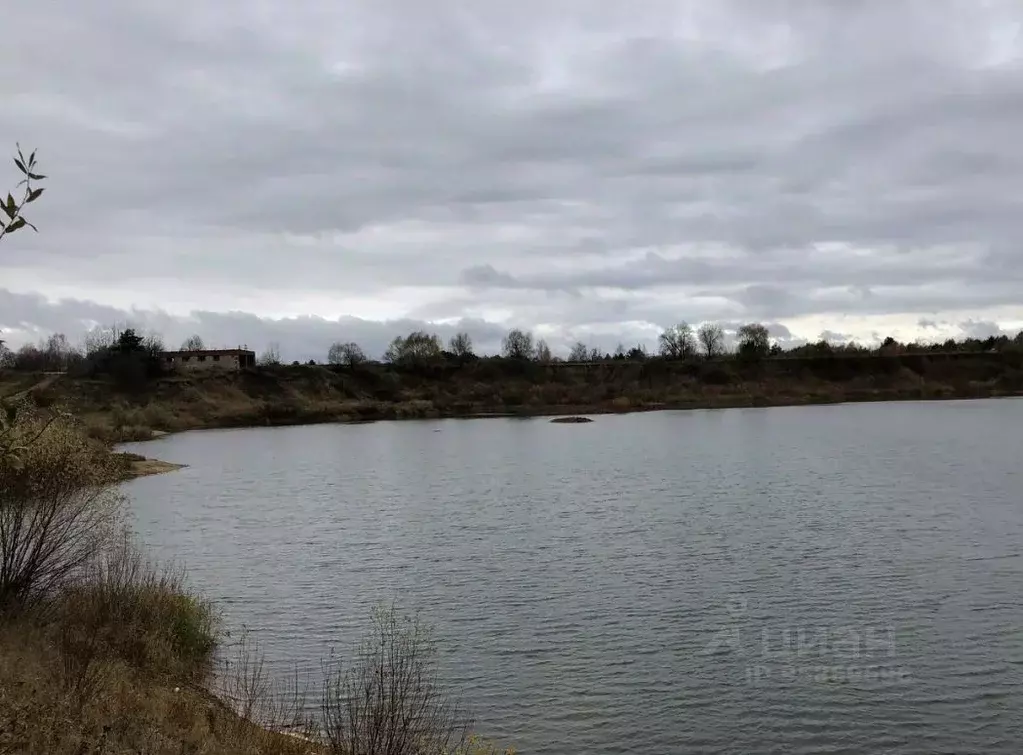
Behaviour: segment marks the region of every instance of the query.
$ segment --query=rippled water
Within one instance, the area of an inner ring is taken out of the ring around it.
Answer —
[[[186,563],[194,581],[224,606],[229,622],[254,629],[273,659],[317,672],[329,646],[351,647],[373,604],[394,598],[428,617],[444,647],[444,673],[476,711],[479,729],[531,753],[1018,753],[1023,722],[1023,479],[1020,472],[1023,401],[1001,400],[652,413],[599,417],[590,425],[556,425],[544,419],[405,422],[188,433],[138,447],[144,453],[192,465],[181,472],[130,482],[139,529],[160,554]]]

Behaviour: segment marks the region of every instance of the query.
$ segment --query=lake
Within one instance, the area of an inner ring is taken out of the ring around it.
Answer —
[[[440,640],[442,677],[473,707],[479,731],[529,753],[1017,753],[1023,725],[1023,399],[667,412],[597,416],[591,424],[558,425],[545,418],[418,421],[194,432],[127,448],[190,467],[126,484],[140,533],[159,557],[187,565],[192,582],[220,604],[230,627],[249,627],[278,669],[296,665],[317,677],[332,645],[345,652],[359,639],[373,606],[393,600],[422,614]]]

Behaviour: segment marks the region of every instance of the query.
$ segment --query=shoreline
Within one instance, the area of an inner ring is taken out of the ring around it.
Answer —
[[[79,418],[87,435],[109,446],[191,430],[264,427],[409,419],[472,419],[614,414],[649,411],[793,406],[893,401],[959,400],[1023,395],[1023,348],[1017,350],[781,357],[753,361],[731,357],[712,360],[617,360],[581,363],[541,363],[494,358],[459,362],[447,360],[413,365],[368,363],[353,367],[315,365],[267,366],[248,369],[174,372],[132,380],[117,376],[0,372],[10,394],[19,392],[43,414],[54,408]]]
[[[144,477],[176,471],[189,465],[169,462],[144,456],[130,452],[112,450],[111,455],[121,460],[123,465],[121,477],[119,482],[126,482]]]
[[[751,396],[732,400],[672,402],[625,407],[598,405],[528,407],[516,407],[513,411],[441,412],[426,416],[382,416],[374,418],[325,418],[317,416],[288,418],[277,422],[243,423],[230,420],[174,430],[153,430],[151,437],[122,442],[127,443],[144,443],[186,432],[231,429],[251,429],[271,427],[290,427],[329,424],[359,425],[385,421],[416,421],[442,419],[476,420],[487,419],[529,419],[545,417],[560,418],[631,414],[661,411],[684,411],[753,408],[770,408],[902,402],[907,403],[1023,398],[1023,392],[923,395],[906,395],[884,392],[873,396],[841,397],[811,396],[798,400],[793,397],[775,397]],[[142,477],[173,472],[188,466],[139,455],[131,452],[113,451],[117,455],[132,457],[123,482]]]
[[[415,421],[445,419],[475,420],[482,419],[525,419],[548,417],[621,415],[662,411],[687,411],[753,408],[769,408],[902,402],[907,403],[1023,398],[1023,391],[1015,392],[956,393],[925,395],[881,392],[868,396],[841,396],[772,397],[758,396],[716,398],[710,401],[683,401],[651,403],[625,407],[602,404],[557,405],[553,406],[521,406],[509,408],[469,412],[438,410],[417,415],[403,415],[380,412],[378,416],[366,417],[354,417],[341,413],[333,417],[315,413],[305,416],[281,417],[249,423],[245,418],[230,418],[172,430],[153,429],[150,437],[122,440],[117,443],[141,443],[192,431],[304,426],[323,424],[338,424],[355,425],[389,421]]]

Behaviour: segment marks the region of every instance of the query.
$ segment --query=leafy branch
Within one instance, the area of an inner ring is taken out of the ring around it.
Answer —
[[[33,182],[43,181],[47,176],[36,173],[36,153],[34,149],[27,158],[18,144],[17,148],[17,155],[14,159],[15,164],[25,177],[16,186],[24,188],[20,201],[15,199],[12,193],[8,193],[5,200],[0,194],[0,240],[6,235],[22,229],[27,226],[35,231],[39,230],[22,215],[24,208],[29,204],[37,200],[44,192],[44,188],[34,186]]]
[[[6,199],[0,194],[0,239],[27,226],[38,232],[38,229],[22,215],[24,208],[39,198],[45,190],[32,184],[43,180],[47,177],[36,172],[36,153],[34,149],[26,159],[19,143],[14,163],[24,176],[15,187],[24,187],[20,201],[15,199],[12,193],[7,194]],[[19,423],[19,407],[13,402],[14,394],[0,397],[0,465],[14,464],[16,467],[20,462],[19,454],[38,440],[57,417],[52,417],[30,438],[18,437]]]

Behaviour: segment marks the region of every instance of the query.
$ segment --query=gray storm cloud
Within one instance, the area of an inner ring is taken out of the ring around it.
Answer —
[[[558,343],[599,332],[607,347],[644,340],[675,321],[763,319],[811,340],[824,331],[863,338],[880,316],[936,338],[1023,319],[1021,306],[1023,215],[1015,187],[1023,162],[1023,7],[1015,2],[693,2],[653,0],[631,10],[578,2],[374,3],[183,1],[170,8],[145,3],[58,1],[5,8],[5,26],[14,29],[0,52],[0,142],[39,147],[50,189],[33,216],[42,232],[4,239],[2,329],[26,333],[75,329],[87,309],[111,318],[138,313],[174,333],[202,324],[231,341],[295,340],[295,359],[320,349],[327,330],[378,341],[400,321],[474,322],[486,340],[512,325],[540,328]],[[297,308],[310,316],[283,321],[270,314]]]

